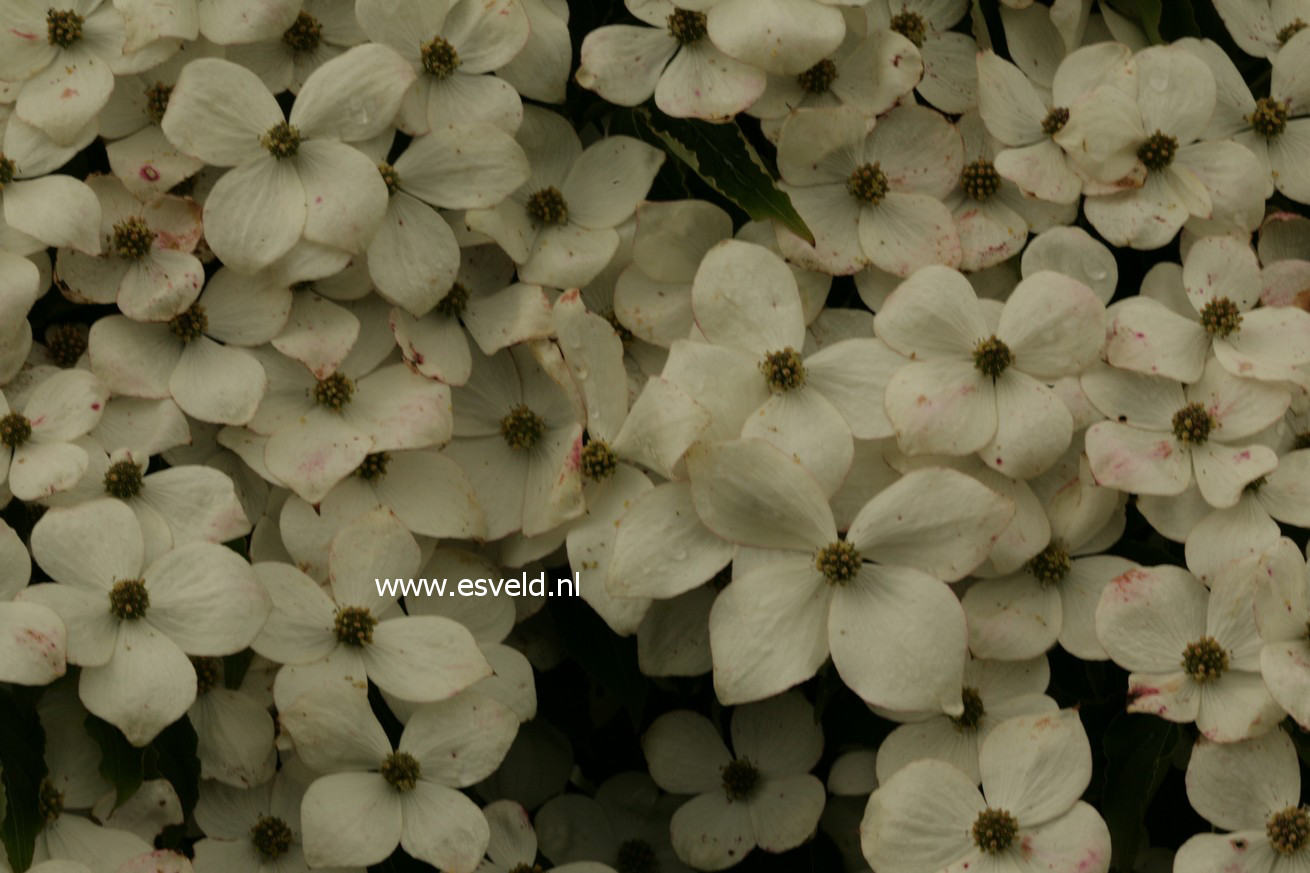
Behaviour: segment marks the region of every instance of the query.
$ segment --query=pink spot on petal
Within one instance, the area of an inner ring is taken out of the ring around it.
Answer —
[[[151,182],[158,181],[160,174],[152,165],[146,164],[141,167],[139,173],[140,177]]]

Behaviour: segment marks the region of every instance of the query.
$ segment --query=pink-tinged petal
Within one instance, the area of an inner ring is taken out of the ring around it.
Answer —
[[[964,864],[981,868],[983,856],[970,838],[970,830],[987,803],[973,781],[960,769],[943,761],[925,759],[908,764],[871,795],[860,828],[861,845],[864,857],[870,865],[880,870],[965,870]]]
[[[1134,713],[1147,713],[1175,723],[1188,723],[1196,720],[1199,712],[1201,697],[1197,684],[1184,672],[1177,671],[1166,673],[1132,673],[1129,677],[1128,700],[1127,711]]]
[[[1267,689],[1276,703],[1288,712],[1297,723],[1303,727],[1310,724],[1310,644],[1303,640],[1271,643],[1261,651],[1261,672]]]
[[[1085,436],[1087,453],[1097,484],[1137,494],[1172,495],[1182,493],[1191,481],[1191,455],[1171,434],[1142,430],[1113,422],[1101,422],[1088,429]]]
[[[1261,675],[1233,670],[1206,684],[1198,687],[1199,708],[1195,718],[1198,729],[1208,739],[1222,743],[1240,742],[1275,730],[1286,714],[1271,696]]]
[[[1268,839],[1264,825],[1257,829],[1225,834],[1203,833],[1193,836],[1179,848],[1174,861],[1176,867],[1197,873],[1261,873],[1279,868],[1285,857],[1277,852]],[[1249,4],[1241,3],[1244,8]]]
[[[312,412],[300,421],[287,424],[271,436],[265,449],[265,460],[271,473],[308,502],[319,503],[336,483],[356,469],[372,448],[372,440],[368,435],[329,412]]]
[[[864,253],[876,267],[901,276],[907,276],[922,267],[932,265],[959,266],[963,257],[960,239],[950,212],[939,200],[931,196],[892,191],[876,206],[860,211],[859,234]]]
[[[763,94],[767,81],[765,73],[757,67],[734,59],[720,51],[708,41],[683,47],[672,58],[655,84],[654,93],[657,108],[673,117],[693,117],[715,122],[725,121],[745,110]]]
[[[1260,267],[1255,253],[1248,243],[1229,237],[1206,237],[1196,241],[1184,258],[1183,279],[1189,300],[1198,312],[1214,299],[1225,298],[1237,304],[1238,309],[1243,312],[1251,308],[1261,296]]]
[[[1020,821],[1038,825],[1051,821],[1069,810],[1087,788],[1092,777],[1092,758],[1090,744],[1077,710],[1065,709],[1055,713],[1035,713],[1006,720],[996,727],[981,744],[979,762],[983,790],[990,806],[1008,810]]]
[[[198,259],[189,253],[167,249],[156,249],[145,258],[130,267],[124,274],[119,287],[118,296],[119,307],[124,314],[138,321],[167,321],[187,310],[199,296],[204,280],[204,268]]]
[[[1097,231],[1111,244],[1143,250],[1157,249],[1171,241],[1191,214],[1187,203],[1170,183],[1165,173],[1150,173],[1141,188],[1105,195],[1087,197],[1084,206],[1087,217]]]
[[[186,346],[168,381],[170,393],[184,412],[199,420],[218,424],[243,425],[251,419],[258,407],[267,386],[267,377],[260,363],[243,349],[220,345],[205,337],[199,337]]]
[[[1183,653],[1187,646],[1205,635],[1208,592],[1204,585],[1184,569],[1167,565],[1131,569],[1113,580],[1104,591],[1097,609],[1096,626],[1099,640],[1116,663],[1136,673],[1173,674],[1181,669]],[[1177,672],[1178,680],[1168,693],[1179,694],[1184,679],[1191,685],[1191,680],[1183,673]],[[1146,693],[1158,693],[1147,690],[1135,695],[1130,692],[1130,701]]]
[[[66,673],[67,630],[64,622],[58,614],[48,607],[39,603],[16,602],[0,604],[0,680],[17,684],[39,686],[48,684]]]
[[[203,168],[204,163],[177,150],[165,137],[159,127],[149,126],[127,137],[107,144],[106,149],[110,167],[115,174],[134,195],[141,198],[148,198],[165,192]]]
[[[1213,443],[1208,443],[1191,448],[1194,472],[1201,494],[1209,504],[1218,508],[1231,507],[1237,503],[1245,485],[1273,471],[1277,466],[1277,455],[1273,450],[1261,445],[1234,447]]]
[[[780,234],[780,246],[784,255],[793,263],[838,275],[854,273],[871,263],[860,242],[859,224],[864,205],[849,194],[843,182],[803,187],[781,184],[781,188],[786,192],[816,240],[813,247],[789,231]]]
[[[1045,868],[1063,873],[1108,873],[1111,857],[1111,839],[1107,825],[1095,808],[1080,800],[1065,814],[1023,835],[1024,857],[1037,869]]]
[[[1056,643],[1062,624],[1062,605],[1059,590],[1054,587],[1043,588],[1025,570],[1013,575],[980,581],[969,588],[961,600],[968,622],[970,651],[978,658],[1020,660],[1042,655]]]
[[[472,371],[472,362],[467,339],[457,319],[449,318],[436,313],[430,313],[419,320],[399,309],[393,309],[391,317],[391,327],[406,362],[424,376],[457,386],[466,384]]]
[[[887,386],[885,401],[887,415],[896,431],[901,446],[910,454],[935,454],[964,455],[980,450],[990,442],[996,434],[997,422],[996,390],[989,379],[966,360],[930,360],[908,364],[896,372]]]
[[[1197,321],[1185,319],[1153,299],[1127,298],[1110,309],[1111,318],[1106,349],[1107,359],[1113,366],[1190,383],[1200,379],[1212,340]]]
[[[84,43],[62,51],[56,62],[26,81],[19,92],[15,113],[25,122],[44,131],[56,144],[67,145],[75,142],[83,128],[107,103],[114,86],[114,78],[107,61]]]
[[[1097,607],[1106,587],[1113,579],[1136,567],[1132,562],[1114,556],[1100,555],[1074,560],[1069,574],[1060,584],[1059,591],[1062,602],[1062,623],[1058,641],[1066,651],[1083,660],[1105,660],[1109,657],[1096,634],[1095,619]]]
[[[909,710],[937,710],[952,714],[962,713],[961,691],[967,647],[967,632],[964,612],[954,594],[944,583],[916,569],[865,564],[855,579],[835,590],[829,620],[829,641],[834,663],[844,682],[866,702],[892,709]]]
[[[1238,376],[1269,381],[1296,381],[1297,369],[1310,361],[1310,313],[1294,307],[1266,307],[1243,314],[1239,330],[1215,344],[1215,355],[1228,371]]]

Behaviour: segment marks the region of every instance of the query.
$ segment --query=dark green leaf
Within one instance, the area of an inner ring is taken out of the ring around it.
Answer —
[[[165,778],[170,782],[178,795],[184,814],[189,817],[198,799],[198,788],[201,767],[197,754],[198,738],[188,718],[182,718],[162,731],[146,749],[146,778]]]
[[[47,772],[44,760],[44,734],[33,706],[10,690],[0,690],[0,777],[3,781],[6,811],[4,819],[0,824],[0,837],[3,841],[10,868],[23,872],[31,864],[36,837],[43,825],[39,812],[39,790]]]
[[[1201,36],[1190,0],[1169,0],[1170,16],[1162,21],[1164,5],[1163,0],[1111,0],[1111,5],[1120,12],[1137,20],[1142,27],[1148,39],[1154,44],[1162,44],[1181,37],[1190,36]],[[1161,33],[1162,23],[1166,33]]]
[[[640,729],[650,685],[639,668],[635,637],[621,638],[612,632],[593,610],[581,604],[571,604],[555,611],[553,616],[568,654],[578,662],[589,676],[606,691],[620,701],[626,709],[635,729]]]
[[[1121,713],[1110,724],[1103,736],[1103,746],[1106,756],[1105,782],[1103,815],[1111,834],[1114,870],[1132,871],[1140,845],[1145,812],[1169,769],[1175,746],[1185,738],[1184,730],[1178,725],[1149,715]]]
[[[717,124],[691,119],[675,119],[647,107],[637,107],[635,114],[659,139],[673,156],[687,165],[715,190],[740,207],[754,220],[779,222],[801,238],[813,244],[813,235],[793,206],[788,196],[777,188],[764,162],[735,123]]]
[[[93,715],[88,715],[84,723],[88,734],[100,748],[101,754],[99,772],[116,790],[115,808],[120,806],[136,793],[144,780],[144,749],[133,746],[118,728]]]

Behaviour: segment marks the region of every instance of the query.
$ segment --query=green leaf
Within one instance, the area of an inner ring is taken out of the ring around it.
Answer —
[[[93,715],[88,715],[84,723],[87,732],[100,748],[101,754],[99,772],[116,790],[115,808],[119,807],[138,791],[144,779],[144,749],[133,746],[117,727]]]
[[[754,220],[779,222],[810,244],[814,244],[814,236],[793,206],[788,196],[777,188],[764,162],[735,123],[715,124],[693,119],[674,119],[648,107],[637,107],[634,115],[662,142],[669,153],[695,171],[708,185],[741,208]]]
[[[147,748],[146,757],[146,778],[167,778],[177,793],[185,816],[190,816],[198,800],[198,789],[201,767],[197,752],[198,738],[188,718],[183,718],[163,730]]]
[[[639,667],[635,637],[622,638],[613,633],[594,611],[582,604],[570,604],[555,610],[552,614],[568,655],[576,660],[594,681],[623,704],[635,729],[640,730],[649,691],[649,684]]]
[[[1106,754],[1105,782],[1103,815],[1111,835],[1114,870],[1131,871],[1139,850],[1145,812],[1170,767],[1175,747],[1186,738],[1181,726],[1150,715],[1121,713],[1110,723],[1103,736],[1103,747]]]
[[[1111,5],[1120,12],[1136,19],[1141,25],[1148,39],[1154,44],[1163,44],[1177,38],[1188,36],[1199,37],[1201,33],[1196,21],[1194,11],[1190,0],[1169,0],[1170,15],[1167,19],[1163,18],[1163,0],[1111,0]],[[1161,33],[1162,24],[1168,35]]]
[[[1,690],[0,695],[0,776],[4,787],[5,815],[0,824],[0,838],[3,842],[10,868],[23,872],[31,865],[36,836],[44,825],[39,813],[39,793],[41,784],[47,774],[44,758],[45,737],[34,708],[9,690]]]

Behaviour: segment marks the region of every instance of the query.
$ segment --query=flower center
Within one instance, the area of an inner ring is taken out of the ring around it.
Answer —
[[[965,687],[962,692],[962,698],[964,706],[964,711],[960,716],[950,718],[956,729],[961,732],[976,730],[985,714],[985,709],[981,698],[978,689],[971,687]]]
[[[453,45],[442,36],[437,35],[421,47],[421,59],[424,69],[433,76],[439,79],[445,79],[451,76],[462,63],[457,51]]]
[[[581,454],[581,468],[583,475],[594,481],[601,481],[613,475],[617,468],[618,459],[612,448],[604,440],[591,440],[583,448]]]
[[[500,429],[502,436],[511,449],[518,451],[525,451],[532,448],[541,438],[545,429],[545,421],[525,405],[520,404],[510,411],[500,422]]]
[[[721,770],[723,788],[727,797],[731,801],[742,801],[750,797],[757,785],[760,775],[759,771],[747,758],[738,758],[725,765]]]
[[[421,775],[421,768],[419,763],[411,754],[401,751],[391,752],[383,763],[380,769],[380,773],[386,782],[399,792],[407,792],[414,789]]]
[[[674,12],[667,17],[668,32],[681,44],[686,45],[694,43],[707,36],[707,15],[702,12],[675,8]]]
[[[1229,668],[1229,654],[1213,637],[1203,636],[1199,640],[1188,644],[1184,650],[1181,664],[1184,670],[1198,683],[1203,684],[1217,679]]]
[[[48,780],[44,780],[39,788],[38,799],[38,811],[45,823],[51,823],[59,818],[64,808],[64,793],[57,790]]]
[[[71,10],[58,10],[51,8],[47,12],[48,43],[53,46],[58,46],[62,48],[69,48],[81,39],[84,20],[82,16]]]
[[[361,648],[372,643],[374,630],[379,622],[367,607],[341,607],[335,612],[334,633],[340,643],[357,648]]]
[[[630,839],[623,842],[619,847],[614,868],[617,873],[657,873],[657,860],[653,847],[646,841],[639,839]]]
[[[1025,564],[1025,569],[1045,587],[1058,583],[1064,580],[1071,568],[1071,560],[1069,552],[1063,543],[1053,540],[1044,549]]]
[[[294,51],[300,53],[313,51],[319,47],[322,37],[322,25],[316,18],[302,10],[298,15],[296,21],[282,34],[282,42]]]
[[[223,685],[224,673],[224,666],[221,658],[200,656],[194,656],[190,659],[197,678],[197,696],[202,695],[213,689]]]
[[[120,257],[130,260],[139,260],[149,253],[156,235],[141,217],[131,217],[114,225],[113,229],[114,239],[113,244],[114,252]]]
[[[847,182],[847,189],[851,196],[860,201],[872,205],[878,204],[888,194],[888,179],[878,163],[862,165],[852,173]]]
[[[208,328],[207,316],[203,307],[197,303],[192,306],[169,321],[170,331],[185,344],[200,337]]]
[[[803,90],[811,94],[823,94],[828,92],[839,73],[833,60],[824,59],[797,76],[798,83]]]
[[[349,403],[353,395],[354,385],[350,379],[341,373],[334,372],[317,383],[313,390],[314,399],[320,405],[336,411],[340,410]]]
[[[830,585],[844,585],[856,576],[862,564],[862,557],[852,544],[843,540],[838,540],[818,550],[815,557],[815,566],[825,577]]]
[[[1175,413],[1172,420],[1173,433],[1180,442],[1196,445],[1204,444],[1217,424],[1217,420],[1202,403],[1193,402],[1186,405]]]
[[[1299,18],[1297,18],[1290,23],[1279,30],[1276,35],[1277,38],[1281,44],[1285,44],[1295,35],[1308,26],[1306,22]]]
[[[988,808],[979,814],[972,828],[973,839],[978,849],[987,854],[998,854],[1006,850],[1013,844],[1018,832],[1018,823],[1015,817],[1005,810],[1001,809]]]
[[[160,124],[168,106],[173,86],[157,81],[155,84],[145,89],[146,104],[145,109],[149,121],[156,126]]]
[[[1149,171],[1160,171],[1170,166],[1176,155],[1179,144],[1177,139],[1157,129],[1138,149],[1137,156],[1145,165]]]
[[[65,323],[52,326],[46,332],[46,347],[51,357],[57,365],[63,368],[73,367],[87,349],[88,337],[76,324]]]
[[[31,421],[21,414],[16,412],[11,412],[0,419],[0,444],[12,449],[22,445],[30,438],[32,431]]]
[[[920,14],[906,10],[892,17],[889,24],[891,30],[902,35],[917,47],[922,47],[927,33],[926,23]]]
[[[1226,297],[1209,300],[1202,309],[1200,316],[1200,322],[1208,334],[1226,337],[1238,331],[1243,320],[1236,304]]]
[[[976,369],[995,380],[1013,363],[1013,355],[1007,345],[993,334],[987,339],[980,342],[976,347],[973,354]]]
[[[262,816],[251,829],[250,834],[251,843],[259,854],[267,860],[275,860],[288,851],[293,843],[293,834],[287,823],[281,818],[270,816]]]
[[[537,191],[529,197],[527,204],[527,211],[534,221],[540,224],[563,224],[567,222],[568,216],[568,209],[567,204],[561,192],[556,188],[552,186]]]
[[[378,169],[387,188],[389,196],[394,196],[399,190],[399,177],[397,171],[390,163],[382,162],[377,165]]]
[[[355,472],[358,477],[366,481],[371,481],[383,478],[386,474],[388,466],[392,459],[391,453],[386,452],[368,454]]]
[[[764,375],[770,390],[775,394],[794,390],[803,386],[806,380],[806,372],[800,355],[793,347],[787,347],[781,350],[768,353],[758,367]]]
[[[1261,476],[1248,483],[1243,487],[1243,492],[1253,494],[1257,493],[1266,485],[1268,480],[1266,476]]]
[[[435,306],[436,311],[444,316],[457,318],[463,314],[470,298],[470,291],[461,283],[455,282],[451,287],[446,296],[441,299]]]
[[[110,465],[103,478],[103,486],[106,493],[116,498],[125,500],[136,496],[143,486],[143,478],[140,468],[131,460],[121,460]]]
[[[1258,100],[1256,109],[1251,115],[1247,117],[1254,131],[1268,139],[1272,139],[1282,133],[1286,127],[1289,113],[1287,103],[1270,97],[1263,97]]]
[[[3,152],[0,152],[0,190],[3,190],[5,186],[13,182],[17,171],[16,165],[14,161],[5,156]]]
[[[142,578],[120,580],[115,583],[109,594],[110,610],[121,621],[136,620],[144,617],[149,608],[150,602],[149,593]]]
[[[1062,130],[1067,123],[1070,116],[1069,109],[1064,107],[1055,107],[1050,110],[1042,122],[1042,129],[1045,134],[1052,136]]]
[[[261,146],[267,150],[272,156],[279,160],[293,157],[297,154],[301,139],[298,128],[291,125],[286,121],[281,121],[270,128],[261,138]]]
[[[961,174],[959,184],[969,198],[978,201],[985,201],[997,193],[1001,186],[1001,178],[990,161],[980,159],[966,165]]]
[[[1278,853],[1286,856],[1298,853],[1310,840],[1310,817],[1305,809],[1296,807],[1289,807],[1269,817],[1267,824],[1266,831],[1271,844]]]

